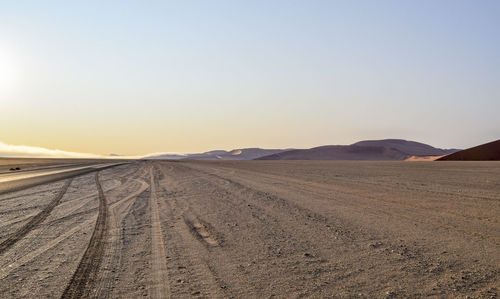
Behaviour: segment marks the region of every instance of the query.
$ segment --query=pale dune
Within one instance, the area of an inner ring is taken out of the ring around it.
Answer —
[[[418,161],[425,162],[434,161],[444,156],[445,155],[442,155],[438,156],[412,156],[404,160],[407,161]]]

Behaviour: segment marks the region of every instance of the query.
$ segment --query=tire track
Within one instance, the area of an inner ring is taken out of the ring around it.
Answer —
[[[110,226],[109,230],[110,234],[108,251],[102,263],[103,267],[103,274],[97,287],[96,296],[98,298],[108,298],[113,297],[113,287],[118,279],[118,270],[123,258],[122,229],[121,220],[131,213],[131,209],[138,196],[145,192],[149,188],[149,184],[141,180],[137,179],[137,181],[141,184],[139,188],[131,194],[120,200],[110,205]]]
[[[74,234],[80,230],[82,226],[89,225],[93,221],[89,220],[84,222],[79,226],[74,227],[50,242],[23,256],[19,259],[17,259],[6,267],[0,268],[0,280],[4,279],[4,278],[14,270],[18,268],[22,265],[30,262],[37,257],[50,249],[54,247]]]
[[[207,222],[200,218],[192,209],[183,191],[176,189],[183,184],[167,174],[168,171],[174,171],[173,166],[166,164],[170,167],[158,166],[163,177],[158,186],[160,214],[161,219],[167,219],[169,229],[165,232],[168,244],[167,251],[167,264],[173,298],[195,297],[208,298],[221,298],[230,297],[223,293],[227,285],[220,278],[210,264],[208,254],[213,250],[219,250],[223,237]],[[205,196],[202,192],[199,196]]]
[[[0,224],[0,229],[1,229],[7,226],[14,225],[20,222],[22,222],[32,217],[36,216],[39,212],[36,211],[31,213],[23,215],[19,217],[5,221]]]
[[[156,184],[154,170],[154,166],[152,166],[150,170],[151,180],[151,195],[150,199],[151,211],[151,218],[152,258],[152,280],[151,293],[153,298],[171,298],[171,292],[168,278],[165,247],[161,225],[158,206],[158,202],[156,194]]]
[[[339,237],[341,247],[350,249],[351,254],[352,268],[348,268],[349,264],[340,266],[336,274],[335,281],[359,280],[366,279],[368,273],[373,273],[372,269],[387,267],[388,271],[369,275],[372,277],[384,275],[390,271],[394,273],[403,269],[408,276],[419,277],[424,280],[438,283],[455,292],[459,289],[456,282],[451,283],[438,273],[446,273],[445,267],[458,269],[464,265],[463,258],[451,262],[442,260],[443,253],[433,254],[419,240],[411,242],[403,236],[395,238],[382,234],[380,230],[374,229],[370,226],[361,225],[325,215],[320,211],[316,213],[303,203],[306,198],[312,207],[315,200],[321,200],[321,193],[311,186],[307,188],[306,182],[301,183],[290,179],[290,183],[277,185],[279,179],[275,178],[267,180],[265,175],[255,174],[251,176],[239,175],[235,177],[231,176],[227,173],[223,176],[219,176],[212,168],[203,168],[199,165],[195,165],[200,174],[223,188],[228,185],[224,181],[229,182],[234,195],[228,198],[238,198],[240,195],[253,201],[252,207],[258,207],[264,210],[266,214],[275,215],[278,221],[284,224],[292,215],[295,219],[289,222],[295,226],[301,222],[308,225],[297,229],[292,236],[299,236],[300,231],[309,232],[303,239],[311,241],[311,236],[324,236],[334,242]],[[352,195],[353,201],[361,201],[361,204],[356,206],[357,210],[363,204],[379,217],[383,215],[388,217],[405,217],[409,223],[415,222],[424,224],[420,218],[409,218],[413,214],[405,212],[400,215],[390,208],[385,210],[377,205],[378,193],[384,186],[379,189],[365,187],[358,190],[352,187]],[[329,266],[343,264],[335,262],[335,256],[329,255],[329,248],[336,248],[324,243],[319,238],[313,242],[319,245],[317,249],[307,248],[314,256],[326,261]],[[498,272],[488,264],[476,273],[484,273],[476,276],[474,284],[494,282]],[[321,294],[323,286],[305,288],[296,297],[328,297]],[[418,296],[425,296],[419,290],[408,292],[402,290],[397,296],[407,297]],[[314,271],[318,273],[328,273],[328,268],[318,266]],[[285,192],[286,189],[295,191],[303,196],[287,198],[293,192]],[[335,229],[335,235],[320,230],[325,226],[331,229]],[[372,253],[366,250],[367,242],[370,242],[369,247]],[[268,231],[278,232],[280,230],[268,228]],[[428,288],[427,292],[431,294],[435,289]],[[356,257],[361,262],[353,261],[352,256]],[[300,185],[304,186],[303,194],[300,189]],[[325,275],[328,281],[332,276]],[[328,198],[326,191],[323,196]],[[448,272],[457,272],[456,269]],[[265,214],[259,211],[259,215]],[[344,255],[341,251],[339,256]],[[365,266],[371,264],[370,268]],[[339,270],[343,268],[348,270]]]
[[[107,201],[101,185],[99,181],[99,172],[96,172],[95,179],[99,195],[99,212],[95,226],[95,228],[86,250],[78,266],[66,288],[61,298],[86,298],[91,297],[93,286],[96,281],[98,271],[104,254],[107,234],[108,220],[108,210]]]
[[[356,209],[363,207],[369,208],[373,212],[375,211],[380,214],[389,216],[393,216],[393,212],[388,212],[387,206],[374,207],[368,203],[359,201],[357,198],[366,198],[376,201],[380,201],[393,206],[403,206],[403,202],[387,199],[377,191],[373,190],[370,195],[363,195],[362,192],[353,188],[348,189],[344,186],[330,186],[322,184],[310,182],[306,183],[293,178],[282,178],[272,175],[263,174],[258,177],[268,177],[270,181],[277,182],[285,182],[289,179],[295,185],[283,187],[290,190],[294,190],[298,193],[304,190],[308,190],[311,194],[314,186],[315,193],[321,196],[321,192],[333,191],[350,197],[350,201],[357,200]],[[241,182],[237,182],[232,179],[213,173],[208,172],[205,170],[197,169],[202,173],[223,180],[224,184],[230,183],[239,186],[240,189],[254,190],[271,199],[275,199],[279,200],[279,204],[283,204],[290,205],[299,210],[303,210],[308,214],[313,213],[308,209],[297,205],[290,201],[286,201],[274,195],[271,195],[266,192],[262,192],[252,187],[248,187]],[[452,230],[467,236],[472,235],[467,230],[444,224],[434,225],[445,230]],[[425,226],[427,223],[424,217],[422,219],[416,219],[409,216],[404,213],[399,213],[396,217],[404,219],[409,222],[415,222]],[[405,201],[404,206],[412,205],[412,208],[422,210],[427,208],[406,202]],[[476,233],[471,237],[482,239],[491,239],[488,236]],[[445,212],[448,214],[461,217],[465,217],[457,213],[449,212]],[[322,195],[326,197],[328,195]],[[336,200],[339,201],[338,197]]]
[[[188,227],[190,231],[198,241],[199,240],[203,245],[211,247],[220,245],[215,236],[214,229],[207,223],[195,216],[191,216],[191,217],[186,214],[185,213],[183,218],[185,223]]]
[[[0,254],[6,251],[25,236],[39,224],[45,220],[49,216],[53,209],[57,206],[69,187],[73,179],[68,179],[57,195],[41,212],[36,215],[27,223],[17,231],[10,236],[0,244]]]
[[[239,223],[239,228],[231,231],[240,233],[252,240],[253,245],[231,248],[236,244],[231,244],[227,247],[207,246],[208,254],[216,252],[213,256],[225,256],[225,262],[213,262],[213,257],[207,263],[212,272],[216,273],[221,283],[220,290],[228,297],[263,297],[262,290],[272,276],[266,277],[266,270],[257,275],[250,268],[258,268],[259,263],[265,261],[262,256],[276,256],[280,259],[291,252],[293,256],[288,256],[278,268],[275,263],[267,266],[276,269],[273,271],[296,272],[296,266],[300,265],[306,269],[305,273],[328,273],[331,264],[324,257],[321,246],[316,246],[307,241],[309,235],[325,235],[326,228],[316,230],[308,217],[302,219],[303,215],[286,206],[276,210],[263,205],[258,200],[258,190],[242,190],[231,182],[223,180],[215,176],[206,174],[190,168],[191,186],[186,186],[186,188],[202,195],[203,201],[210,203],[214,210],[223,211],[232,211],[226,216],[220,216],[230,223]],[[292,277],[287,276],[279,278],[283,284],[302,285],[302,281],[297,281]],[[297,227],[296,219],[305,220],[306,228]],[[304,256],[295,253],[302,251],[312,252],[304,262]],[[252,246],[260,248],[259,253],[255,255],[255,250],[244,248]],[[227,263],[240,264],[237,268],[231,267],[227,269]],[[196,206],[199,199],[193,198],[192,207]],[[224,272],[234,272],[234,277],[228,277]],[[331,238],[324,238],[328,248],[333,244],[327,241]],[[233,279],[241,275],[247,279],[244,280]],[[183,202],[192,201],[185,197]],[[245,258],[240,255],[246,255],[253,258]],[[244,225],[251,223],[254,228]],[[221,267],[221,263],[226,265]]]
[[[36,186],[58,181],[65,179],[73,178],[87,173],[96,172],[114,167],[125,164],[124,162],[120,164],[115,164],[99,167],[92,167],[61,172],[49,174],[14,180],[0,183],[0,195],[17,191]]]

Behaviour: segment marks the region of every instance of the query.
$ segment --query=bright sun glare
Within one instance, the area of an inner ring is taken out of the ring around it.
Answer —
[[[10,57],[7,54],[0,50],[0,92],[6,91],[12,88],[15,80],[16,75],[15,73],[15,69],[12,62]]]

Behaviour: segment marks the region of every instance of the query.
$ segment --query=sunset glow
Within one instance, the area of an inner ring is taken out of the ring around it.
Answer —
[[[0,143],[96,154],[146,155],[155,152],[187,153],[248,147],[283,148],[307,148],[328,144],[348,144],[367,139],[397,138],[420,141],[442,148],[464,148],[494,140],[500,135],[499,101],[500,71],[500,37],[499,5],[497,1],[472,2],[468,1],[381,2],[317,1],[310,2],[268,1],[163,2],[154,0],[145,5],[140,2],[57,1],[48,3],[37,1],[5,1],[0,4],[0,99],[2,113],[0,120]]]
[[[17,78],[17,72],[11,57],[4,51],[0,50],[0,92],[5,92],[11,90],[14,86],[15,82]],[[2,97],[0,97],[0,100],[2,100]]]

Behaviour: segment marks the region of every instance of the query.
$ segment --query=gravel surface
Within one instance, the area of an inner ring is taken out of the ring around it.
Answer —
[[[496,298],[500,290],[500,162],[364,162],[342,161],[224,161],[219,162],[185,161],[181,162],[141,161],[47,183],[0,195],[0,298],[66,298],[79,297],[112,298],[190,298],[303,298],[333,297],[344,298],[405,298],[409,297]]]

